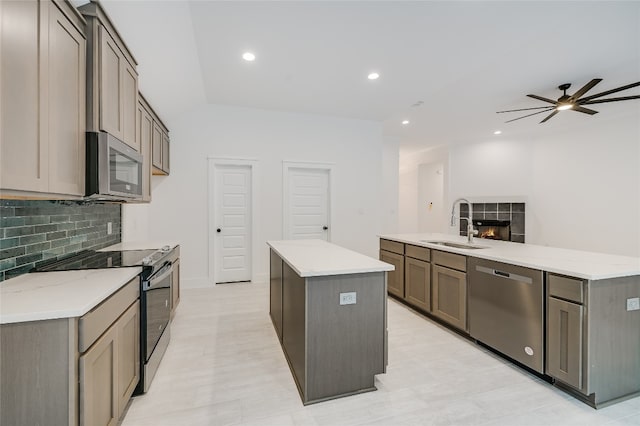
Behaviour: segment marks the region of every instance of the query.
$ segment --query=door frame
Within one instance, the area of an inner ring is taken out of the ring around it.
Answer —
[[[327,199],[328,203],[328,225],[327,241],[331,242],[332,226],[335,221],[333,212],[334,198],[333,181],[334,163],[309,162],[305,161],[289,161],[283,160],[283,192],[283,219],[282,238],[285,240],[292,238],[289,232],[289,219],[290,215],[289,202],[289,191],[290,169],[326,170],[328,174],[328,195]]]
[[[215,201],[215,188],[216,182],[215,173],[218,166],[248,166],[251,174],[251,258],[251,282],[256,282],[257,260],[257,217],[259,216],[257,199],[258,189],[258,160],[250,158],[214,157],[208,157],[208,257],[208,280],[211,284],[216,285],[216,260],[215,253],[216,223],[218,219],[215,215],[216,210]]]

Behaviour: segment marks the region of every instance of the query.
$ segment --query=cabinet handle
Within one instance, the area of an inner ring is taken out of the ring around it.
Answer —
[[[324,225],[326,226],[323,226],[323,230],[328,230],[328,226]]]
[[[220,227],[219,229],[218,227],[216,230],[217,233],[220,233],[221,231]]]

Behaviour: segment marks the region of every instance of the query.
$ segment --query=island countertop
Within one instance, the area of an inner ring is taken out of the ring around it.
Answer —
[[[119,268],[44,272],[37,272],[25,274],[0,283],[0,324],[77,317],[84,315],[142,272],[142,267]]]
[[[370,257],[322,240],[291,240],[267,241],[268,245],[301,277],[307,277],[376,272],[394,271],[394,266]]]
[[[429,243],[429,241],[447,241],[459,243],[467,243],[467,237],[433,233],[397,234],[379,235],[380,238],[478,258],[490,260],[591,280],[597,280],[640,275],[640,258],[543,246],[475,238],[473,245],[484,247],[477,249],[469,249],[450,247]]]

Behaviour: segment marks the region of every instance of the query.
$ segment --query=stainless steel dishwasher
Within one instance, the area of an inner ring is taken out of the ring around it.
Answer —
[[[543,275],[542,271],[492,261],[469,257],[468,262],[469,297],[468,302],[469,326],[470,335],[475,339],[540,373],[544,373],[544,306]]]

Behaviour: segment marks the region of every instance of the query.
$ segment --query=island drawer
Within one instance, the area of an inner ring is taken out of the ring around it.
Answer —
[[[423,247],[416,246],[407,244],[405,248],[406,252],[406,256],[420,260],[428,262],[430,261],[430,249]]]
[[[549,274],[547,275],[548,283],[549,296],[551,296],[578,303],[584,303],[583,281],[579,279],[561,276],[559,275]]]
[[[404,243],[397,242],[383,239],[380,239],[380,249],[383,250],[395,253],[404,255]]]
[[[431,255],[432,263],[461,271],[466,273],[466,256],[435,250],[433,250]]]
[[[140,277],[138,275],[123,287],[92,310],[87,313],[79,319],[78,328],[78,336],[79,352],[84,353],[120,316],[132,304],[139,298]]]

